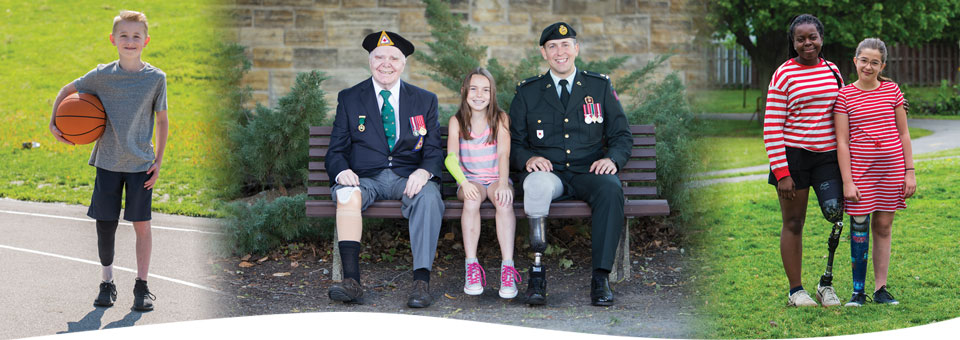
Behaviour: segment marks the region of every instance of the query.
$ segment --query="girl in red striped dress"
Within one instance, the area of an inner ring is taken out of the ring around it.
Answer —
[[[906,208],[905,199],[913,195],[916,189],[911,143],[909,135],[903,95],[896,84],[881,75],[887,55],[885,44],[879,39],[869,38],[862,41],[857,48],[854,60],[858,75],[858,80],[840,90],[834,114],[838,145],[838,156],[846,202],[846,213],[851,215],[851,255],[853,262],[854,294],[846,306],[861,306],[865,301],[864,284],[871,225],[874,245],[873,263],[876,288],[872,298],[876,303],[894,304],[898,303],[886,289],[886,284],[891,247],[891,232],[895,211]]]
[[[459,184],[457,197],[464,202],[462,212],[461,223],[466,260],[464,292],[469,295],[480,295],[484,291],[485,273],[477,258],[477,252],[481,223],[479,209],[482,202],[488,198],[496,207],[496,228],[502,256],[499,295],[503,298],[513,298],[519,293],[515,284],[521,280],[513,261],[516,220],[513,207],[513,189],[508,177],[510,148],[509,117],[497,104],[495,83],[491,74],[485,68],[477,68],[466,75],[461,90],[461,105],[456,115],[450,118],[447,144],[448,156],[444,164]]]
[[[824,217],[834,225],[827,270],[817,286],[816,296],[824,306],[836,306],[842,304],[833,289],[831,265],[839,237],[843,212],[842,183],[836,155],[836,140],[832,116],[833,107],[839,88],[843,85],[836,66],[822,57],[823,25],[815,16],[804,14],[794,18],[789,30],[791,58],[776,70],[769,85],[764,122],[764,141],[770,162],[769,183],[777,188],[783,221],[780,239],[780,252],[789,285],[788,306],[817,306],[817,302],[812,299],[802,286],[802,235],[810,187],[814,188]]]

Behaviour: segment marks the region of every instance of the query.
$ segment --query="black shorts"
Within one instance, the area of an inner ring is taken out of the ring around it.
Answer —
[[[152,189],[144,189],[144,183],[151,177],[145,172],[132,173],[118,172],[97,168],[95,184],[90,206],[86,215],[94,219],[105,221],[115,221],[119,220],[123,190],[126,186],[126,198],[124,214],[124,220],[132,222],[151,221]]]
[[[786,156],[790,175],[795,184],[795,189],[799,190],[808,188],[812,185],[816,185],[829,180],[842,180],[838,164],[837,155],[837,151],[819,152],[814,152],[803,149],[786,147]],[[777,180],[772,171],[768,175],[768,183],[777,187]]]

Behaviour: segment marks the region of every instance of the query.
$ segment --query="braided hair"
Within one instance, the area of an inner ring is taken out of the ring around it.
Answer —
[[[810,14],[801,14],[794,18],[788,30],[788,37],[789,43],[788,52],[791,59],[798,57],[799,53],[795,51],[794,42],[794,35],[796,27],[803,24],[813,24],[822,40],[824,33],[824,27],[821,21],[816,17]],[[840,77],[833,68],[828,66],[836,79],[838,89],[843,86]],[[821,50],[818,54],[818,57],[826,62],[825,58],[823,57],[822,46]]]

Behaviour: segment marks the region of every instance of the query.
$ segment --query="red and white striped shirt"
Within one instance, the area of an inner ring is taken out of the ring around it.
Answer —
[[[800,148],[815,152],[824,152],[836,150],[836,140],[832,112],[839,88],[834,72],[840,73],[836,65],[822,59],[816,66],[807,66],[797,63],[792,57],[775,71],[768,89],[764,122],[764,141],[770,163],[770,168],[777,180],[790,175],[784,147]]]

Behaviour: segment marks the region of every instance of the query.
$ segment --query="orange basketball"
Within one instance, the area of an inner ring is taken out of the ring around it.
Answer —
[[[55,124],[62,133],[64,138],[76,144],[88,144],[98,139],[102,135],[105,128],[106,118],[104,107],[100,101],[95,95],[86,93],[74,93],[62,100],[58,107],[55,119]]]

